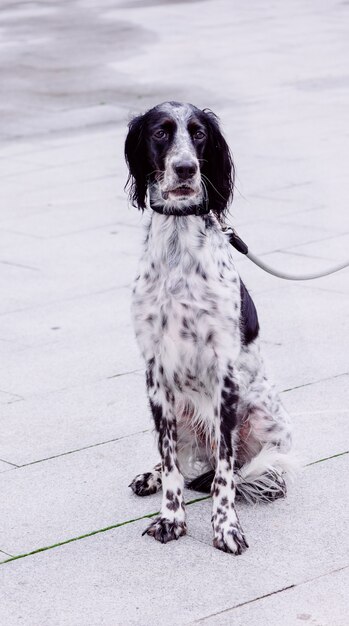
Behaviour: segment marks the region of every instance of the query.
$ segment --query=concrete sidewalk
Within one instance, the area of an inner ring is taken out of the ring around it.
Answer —
[[[265,358],[295,424],[295,446],[305,468],[286,499],[267,506],[238,506],[251,549],[237,558],[212,549],[209,500],[187,492],[189,536],[165,546],[141,535],[149,516],[159,511],[160,495],[137,499],[126,486],[136,473],[148,470],[157,459],[145,393],[143,364],[135,343],[129,312],[131,283],[136,271],[142,235],[142,216],[128,206],[123,187],[127,176],[122,151],[129,116],[166,99],[185,100],[218,113],[237,165],[237,190],[230,220],[255,253],[277,268],[298,273],[324,269],[348,257],[349,235],[347,163],[349,150],[348,2],[297,0],[291,3],[172,0],[21,2],[14,0],[1,8],[1,49],[0,258],[1,429],[0,452],[1,525],[0,530],[0,625],[67,626],[194,624],[347,626],[349,613],[348,470],[349,399],[348,374],[348,271],[307,283],[285,282],[267,275],[236,253],[236,263],[258,306]]]

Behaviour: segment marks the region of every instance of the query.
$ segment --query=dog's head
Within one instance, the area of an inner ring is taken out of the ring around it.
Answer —
[[[217,117],[210,111],[197,109],[194,105],[171,102],[166,102],[155,107],[130,121],[129,130],[125,144],[125,156],[129,169],[128,185],[132,204],[141,209],[145,209],[147,192],[152,206],[162,207],[164,213],[170,214],[174,211],[185,214],[192,207],[207,206],[219,217],[226,209],[233,196],[234,180],[234,166],[228,146],[220,130]]]

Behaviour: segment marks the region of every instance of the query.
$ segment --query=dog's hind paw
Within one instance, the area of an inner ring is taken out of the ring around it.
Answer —
[[[240,526],[232,523],[227,527],[225,525],[214,531],[214,536],[213,543],[214,547],[222,551],[236,555],[240,555],[248,548],[248,544],[246,540],[243,532]]]
[[[178,538],[186,534],[187,529],[185,521],[174,520],[170,520],[163,517],[157,517],[150,525],[142,534],[143,535],[147,534],[153,537],[158,541],[162,543],[166,543],[170,541],[180,539]]]
[[[155,493],[161,489],[162,482],[160,472],[149,472],[142,474],[136,476],[130,484],[129,486],[136,495],[141,496],[146,496],[151,495]]]

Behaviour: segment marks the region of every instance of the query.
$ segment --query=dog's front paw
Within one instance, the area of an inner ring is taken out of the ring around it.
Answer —
[[[151,495],[155,493],[160,490],[162,482],[161,481],[161,474],[153,472],[148,472],[143,474],[137,475],[130,484],[129,486],[136,495],[141,496],[146,496]]]
[[[214,536],[213,543],[214,547],[225,552],[240,555],[248,548],[248,544],[245,538],[243,531],[238,523],[232,523],[228,524],[223,524],[218,527],[214,528]]]
[[[150,525],[142,534],[143,535],[147,534],[153,537],[158,541],[162,543],[166,543],[173,540],[176,540],[180,537],[186,534],[187,527],[185,521],[175,520],[170,520],[161,516],[156,518]]]

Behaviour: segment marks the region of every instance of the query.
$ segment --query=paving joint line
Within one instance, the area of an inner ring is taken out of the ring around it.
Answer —
[[[117,378],[121,376],[123,376],[127,374],[131,374],[140,372],[144,371],[144,367],[136,369],[130,371],[119,373],[109,376],[106,377],[107,380]]]
[[[8,402],[8,404],[12,403],[15,401],[20,401],[24,400],[24,397],[16,393],[10,392],[6,390],[2,389],[0,389],[0,393],[2,393],[8,396],[10,396],[16,398],[16,400],[11,400],[13,401]]]
[[[249,605],[264,599],[278,594],[288,590],[297,588],[301,586],[320,579],[326,576],[348,569],[349,565],[346,565],[341,567],[308,579],[302,581],[298,583],[293,583],[289,585],[274,591],[265,594],[251,600],[246,601],[233,606],[228,608],[221,611],[216,612],[194,621],[193,624],[200,623],[210,619],[210,618],[224,614],[247,605]]]
[[[11,462],[7,461],[4,459],[0,458],[0,462],[1,460],[2,462],[14,467],[15,468],[21,467],[19,466],[18,465]]]
[[[294,390],[299,389],[310,386],[320,383],[325,382],[332,380],[334,380],[343,376],[348,376],[349,374],[348,372],[342,372],[342,373],[332,376],[321,379],[315,381],[311,381],[306,383],[282,390],[281,393],[286,393]]]
[[[321,287],[319,283],[310,285],[308,280],[308,285],[305,283],[299,284],[299,286],[305,289],[307,287],[311,287],[312,290],[316,290],[319,291],[329,294],[338,294],[343,296],[343,295],[347,296],[347,292],[344,288],[338,287],[339,288],[334,288],[330,285],[329,284],[325,286],[325,285]],[[327,278],[326,276],[323,278]]]
[[[339,453],[326,457],[317,460],[309,463],[305,465],[305,467],[309,467],[314,465],[320,463],[339,457],[347,455],[349,453],[349,449],[348,451],[346,451]]]
[[[43,302],[32,304],[19,308],[5,311],[0,313],[0,316],[4,316],[12,314],[27,312],[33,310],[46,308],[56,304],[60,304],[68,302],[77,301],[81,299],[102,295],[112,292],[116,292],[121,289],[129,288],[131,283],[129,283],[117,286],[107,287],[103,289],[93,290],[89,292],[82,293],[76,294],[78,295],[64,297],[52,300],[53,301]]]
[[[45,398],[48,396],[65,392],[69,392],[75,389],[78,389],[85,385],[80,382],[75,384],[57,388],[52,389],[39,393],[29,394],[24,397],[14,393],[5,391],[0,389],[3,393],[17,397],[18,398],[7,403],[8,404],[12,404],[16,402],[23,401],[27,401],[41,399]],[[139,369],[122,372],[119,374],[94,378],[90,382],[91,385],[95,385],[113,378],[131,375],[132,373],[136,373],[144,370],[144,368],[139,368]],[[22,344],[21,348],[21,352],[27,349],[30,349],[36,346],[24,345]],[[42,345],[49,346],[51,342],[48,342]],[[0,316],[2,315],[0,312]]]
[[[151,518],[159,514],[161,511],[157,511],[132,519],[128,520],[112,525],[75,537],[47,546],[25,553],[13,556],[10,558],[3,561],[0,565],[24,558],[68,544],[76,541],[88,538],[92,536],[106,532],[145,519]],[[204,497],[195,499],[186,503],[188,505],[190,505],[200,501],[209,499],[211,496],[204,496]]]
[[[0,554],[2,554],[6,555],[10,557],[11,557],[15,556],[10,554],[11,553],[5,552],[6,551],[0,549]]]
[[[311,259],[320,260],[327,263],[333,262],[333,259],[330,259],[326,257],[319,256],[315,256],[310,254],[300,253],[302,252],[291,251],[288,249],[282,249],[284,250],[280,250],[280,254],[295,256],[303,258]]]
[[[292,245],[287,247],[274,249],[267,251],[259,253],[259,256],[264,256],[275,253],[275,252],[279,253],[283,251],[288,252],[290,249],[291,251],[295,248],[297,248],[315,243],[320,243],[324,241],[328,241],[332,239],[336,239],[338,237],[344,237],[348,235],[347,231],[339,234],[338,233],[334,234],[334,233],[328,236],[316,239],[312,239],[304,242]]]
[[[23,269],[25,269],[33,271],[42,271],[39,268],[31,266],[13,262],[8,261],[4,260],[0,260],[0,264],[18,268]]]
[[[112,525],[75,537],[47,546],[42,547],[29,552],[13,556],[0,563],[0,566],[10,562],[31,556],[52,549],[99,534],[145,519],[151,518],[159,514],[160,510],[155,512],[150,513],[140,517],[128,520]],[[344,452],[340,453],[309,463],[304,466],[305,468],[335,458],[349,454],[349,450]],[[188,506],[200,502],[209,500],[211,496],[210,495],[192,499],[185,504]]]
[[[57,454],[19,465],[14,463],[2,460],[6,463],[8,463],[18,469],[33,465],[39,463],[58,458],[79,452],[118,441],[144,433],[151,432],[151,429],[144,429],[133,433],[101,442],[99,442]],[[343,376],[349,376],[348,372],[335,375],[335,376],[314,381],[280,391],[284,393],[301,388],[336,379]],[[133,374],[143,371],[144,368],[124,372],[107,377],[107,379],[111,379]],[[313,463],[321,462],[319,460]],[[55,391],[51,393],[58,393]],[[332,458],[331,456],[326,458]]]
[[[69,455],[82,451],[108,444],[123,440],[137,435],[146,433],[151,431],[149,429],[144,429],[146,430],[137,431],[133,433],[112,439],[101,442],[94,443],[84,447],[72,450],[48,457],[29,462],[21,465],[15,465],[16,468],[19,469],[23,468],[40,463]]]

